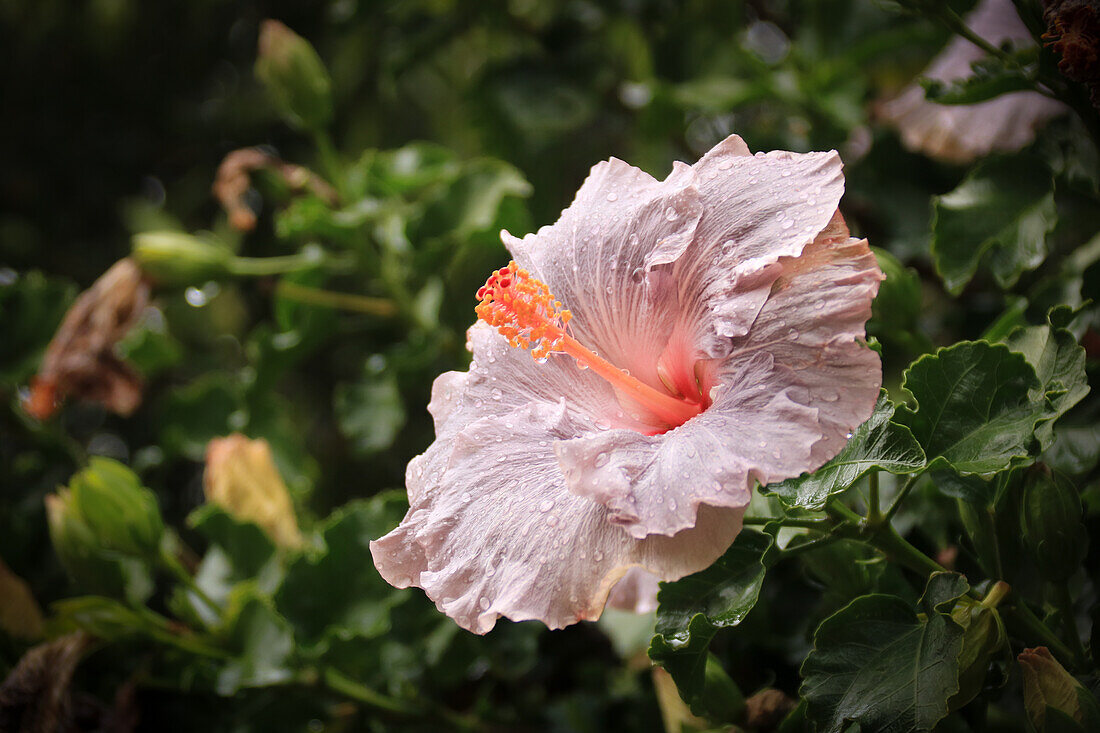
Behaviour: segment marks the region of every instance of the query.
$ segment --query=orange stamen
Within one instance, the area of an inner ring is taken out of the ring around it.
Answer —
[[[497,329],[513,347],[528,349],[536,360],[543,359],[551,353],[566,353],[604,379],[622,394],[644,405],[668,424],[678,426],[703,411],[700,404],[683,400],[649,386],[620,369],[582,345],[565,331],[572,314],[567,310],[563,310],[546,285],[518,267],[514,261],[506,267],[494,272],[476,293],[480,302],[475,309],[480,319]]]

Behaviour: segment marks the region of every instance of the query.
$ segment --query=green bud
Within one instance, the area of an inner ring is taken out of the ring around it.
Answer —
[[[1062,474],[1054,473],[1045,465],[1037,464],[1028,472],[1022,497],[1021,516],[1023,539],[1035,563],[1045,580],[1055,583],[1065,582],[1084,560],[1087,549],[1087,535],[1082,522],[1083,511],[1080,496],[1074,484]]]
[[[138,233],[132,240],[132,255],[144,272],[159,282],[170,285],[197,285],[212,279],[223,278],[230,274],[229,268],[234,258],[233,253],[188,234],[168,231]]]
[[[286,122],[296,128],[308,131],[321,131],[331,121],[333,108],[330,77],[319,56],[309,43],[280,22],[268,19],[263,22],[260,29],[258,57],[255,66],[255,73],[264,84],[273,102]]]
[[[90,541],[97,548],[111,553],[153,560],[158,559],[164,526],[154,494],[141,485],[136,475],[126,467],[113,460],[101,457],[92,457],[90,467],[72,477],[68,492],[62,490],[58,496],[59,521],[66,523],[66,533],[79,533],[79,541]]]
[[[1006,646],[1007,640],[1005,628],[999,614],[994,606],[1008,589],[1007,584],[999,583],[989,597],[993,602],[978,602],[966,597],[960,598],[951,615],[953,620],[964,629],[963,643],[958,656],[959,690],[949,701],[950,710],[957,710],[974,698],[983,688],[987,669],[994,654]]]

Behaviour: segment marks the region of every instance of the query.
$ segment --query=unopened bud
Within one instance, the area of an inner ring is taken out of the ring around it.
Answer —
[[[1081,684],[1063,668],[1045,646],[1025,650],[1017,658],[1022,672],[1025,709],[1035,729],[1041,733],[1047,730],[1048,709],[1053,709],[1079,723],[1083,722],[1085,716],[1081,704],[1081,692],[1088,694]]]
[[[98,550],[145,559],[157,559],[165,527],[152,491],[143,487],[135,474],[120,463],[103,457],[93,457],[88,468],[72,477],[68,490],[61,489],[56,496],[47,497],[47,508],[52,536],[63,545],[76,543],[90,545],[87,549]]]
[[[1053,472],[1044,465],[1038,464],[1029,471],[1023,493],[1021,519],[1024,540],[1037,567],[1045,580],[1057,583],[1067,580],[1084,560],[1087,549],[1087,535],[1082,522],[1083,511],[1079,493],[1073,483],[1062,474]]]
[[[1007,636],[1004,625],[996,608],[991,605],[963,597],[958,602],[951,614],[953,620],[964,629],[963,643],[958,656],[959,688],[949,701],[950,710],[957,710],[974,698],[983,688],[986,672],[993,655],[1007,644]]]
[[[229,274],[229,266],[234,256],[231,252],[188,234],[169,231],[139,233],[134,236],[132,242],[132,255],[146,274],[160,283],[180,286],[201,284],[209,280],[225,277]]]
[[[266,88],[272,100],[285,120],[294,127],[309,131],[321,131],[332,119],[332,98],[330,77],[320,58],[310,43],[278,21],[265,19],[260,28],[258,56],[255,66],[255,72]]]

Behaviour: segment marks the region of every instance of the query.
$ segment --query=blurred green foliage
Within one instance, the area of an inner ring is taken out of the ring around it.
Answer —
[[[839,150],[847,168],[842,212],[854,234],[870,238],[886,276],[868,330],[884,359],[884,398],[842,456],[849,464],[771,487],[760,514],[788,522],[745,533],[714,567],[663,589],[650,655],[668,669],[694,713],[743,725],[755,691],[769,687],[803,699],[781,730],[839,730],[851,719],[869,730],[1021,730],[1020,679],[1005,654],[1044,641],[1080,675],[1095,667],[1097,543],[1085,544],[1100,515],[1098,397],[1085,395],[1096,368],[1100,256],[1097,154],[1087,115],[1054,120],[1023,153],[991,157],[968,169],[909,152],[876,113],[948,39],[946,3],[903,3],[912,13],[870,0],[460,2],[456,0],[309,3],[0,2],[0,94],[4,101],[0,161],[0,556],[48,611],[50,637],[82,630],[101,640],[82,662],[73,687],[91,695],[103,726],[136,709],[147,730],[661,730],[661,719],[642,645],[612,647],[631,633],[612,620],[551,633],[534,623],[503,623],[482,639],[460,630],[417,591],[391,589],[374,571],[367,544],[393,527],[405,511],[404,466],[433,439],[426,406],[434,376],[467,365],[464,337],[484,275],[508,260],[497,233],[523,234],[555,219],[594,162],[617,155],[663,178],[674,160],[693,160],[732,132],[756,150]],[[48,421],[30,419],[20,405],[47,344],[77,292],[131,250],[156,284],[154,304],[116,349],[146,379],[144,404],[127,419],[72,400]],[[267,441],[304,534],[302,547],[278,546],[261,527],[204,498],[202,462],[211,439],[236,432]],[[972,82],[929,91],[943,102],[970,102],[1017,89],[1054,68],[1048,52],[981,66]],[[981,608],[982,639],[960,615],[969,586],[957,574],[933,574],[907,547],[1014,589],[1010,647],[996,605]],[[927,657],[926,641],[951,658],[931,681],[916,674],[859,677],[860,666],[900,668]],[[839,498],[876,516],[879,491],[907,499],[886,516],[889,531],[836,512]],[[0,631],[0,679],[13,670],[30,645]],[[875,710],[853,709],[846,681],[856,680]],[[218,166],[240,148],[254,148],[248,165]],[[887,694],[889,685],[912,693],[904,706]]]

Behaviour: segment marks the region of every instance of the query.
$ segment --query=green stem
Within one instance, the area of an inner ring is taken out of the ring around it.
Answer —
[[[242,257],[235,257],[229,261],[227,268],[231,274],[239,276],[267,276],[287,274],[317,267],[324,260],[319,258],[313,253],[301,253],[297,254],[262,258]]]
[[[1012,55],[993,45],[970,29],[958,14],[946,7],[940,17],[942,21],[950,30],[964,38],[988,54],[1003,61],[1008,65],[1015,67],[1019,66],[1018,62]]]
[[[871,473],[868,478],[868,486],[869,490],[868,501],[868,514],[867,519],[870,523],[875,524],[879,523],[882,519],[882,514],[880,508],[880,499],[879,478],[878,471]]]
[[[395,304],[390,300],[346,293],[342,293],[308,287],[282,279],[275,289],[279,296],[302,303],[352,311],[384,317],[390,317],[398,313]]]
[[[1077,667],[1077,659],[1072,650],[1058,638],[1056,634],[1031,612],[1025,603],[1021,601],[1013,605],[1005,611],[1006,618],[1012,621],[1031,638],[1024,640],[1029,645],[1036,640],[1046,646],[1065,663],[1073,667]]]
[[[746,517],[742,520],[744,525],[750,525],[761,526],[773,523],[778,523],[785,527],[814,529],[823,530],[830,528],[833,524],[832,520],[825,518],[818,519],[808,518],[778,517]]]
[[[910,476],[903,485],[887,510],[883,516],[882,514],[881,522],[885,524],[891,521],[914,486],[920,475],[919,473]]]
[[[1084,665],[1087,659],[1087,653],[1081,640],[1074,612],[1074,606],[1067,582],[1052,583],[1059,609],[1061,613],[1064,630],[1070,641],[1070,645],[1078,662]]]
[[[313,139],[318,151],[322,168],[328,181],[334,186],[341,200],[346,199],[346,193],[345,178],[342,165],[331,136],[327,131],[319,130],[314,132]]]
[[[167,552],[162,552],[160,557],[161,565],[192,593],[213,611],[216,618],[221,618],[222,608],[199,587],[192,576],[174,556]]]
[[[387,712],[405,715],[414,715],[418,712],[406,704],[377,692],[346,676],[332,667],[325,667],[322,674],[323,683],[331,690],[370,707]]]
[[[842,536],[830,534],[819,538],[790,547],[785,548],[781,551],[781,555],[784,559],[802,554],[807,552],[811,552],[824,546],[826,546],[842,538]]]
[[[826,511],[836,519],[852,524],[858,529],[857,536],[883,552],[890,558],[918,573],[924,575],[947,570],[902,538],[894,528],[885,521],[873,525],[833,497],[826,506]]]

